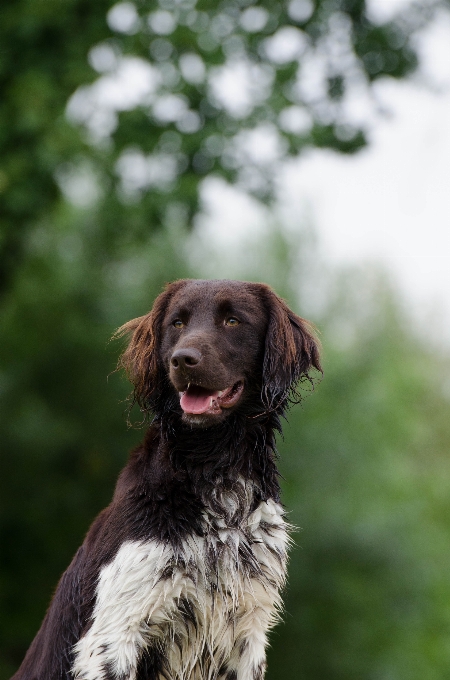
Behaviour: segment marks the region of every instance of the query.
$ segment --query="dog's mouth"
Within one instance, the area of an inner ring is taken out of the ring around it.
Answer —
[[[242,394],[244,387],[243,381],[239,380],[233,385],[223,390],[214,390],[201,387],[201,386],[189,383],[185,391],[179,392],[180,398],[180,405],[184,413],[195,415],[206,414],[217,415],[224,409],[230,408],[238,402]]]

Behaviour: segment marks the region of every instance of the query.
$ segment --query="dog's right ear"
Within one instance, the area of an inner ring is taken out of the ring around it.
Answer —
[[[180,280],[167,285],[166,289],[156,298],[152,310],[146,315],[130,320],[119,328],[113,335],[113,339],[131,335],[129,343],[119,359],[118,369],[124,369],[128,378],[134,386],[132,404],[137,403],[146,411],[153,410],[158,392],[165,379],[165,373],[159,355],[159,350],[161,338],[161,330],[168,304],[175,293],[186,284],[184,280]]]

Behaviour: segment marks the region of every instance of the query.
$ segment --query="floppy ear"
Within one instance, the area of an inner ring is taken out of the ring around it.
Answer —
[[[174,294],[185,285],[185,280],[181,280],[168,284],[165,290],[156,298],[152,310],[146,315],[130,320],[114,332],[113,338],[119,338],[127,335],[131,335],[128,346],[119,358],[118,369],[123,368],[134,387],[132,399],[132,405],[137,402],[144,410],[152,410],[154,406],[154,398],[160,391],[165,379],[165,374],[159,356],[162,323],[169,303]]]
[[[266,334],[263,370],[263,399],[268,408],[283,407],[287,399],[296,397],[296,385],[303,377],[312,382],[309,372],[313,368],[322,372],[320,361],[319,342],[315,334],[313,325],[309,322],[293,313],[282,299],[273,292],[269,287],[265,287],[265,295],[269,311],[269,321]]]

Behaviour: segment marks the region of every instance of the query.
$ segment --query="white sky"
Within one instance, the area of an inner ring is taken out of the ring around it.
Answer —
[[[450,330],[450,94],[440,96],[411,85],[398,84],[383,87],[383,94],[392,108],[393,117],[379,123],[375,128],[371,145],[355,157],[344,157],[328,152],[313,152],[290,171],[288,178],[290,196],[310,203],[314,220],[320,235],[321,248],[326,258],[336,262],[360,261],[364,259],[384,261],[397,275],[407,295],[419,304],[434,300],[446,308]]]
[[[284,210],[292,216],[309,214],[319,234],[319,248],[324,260],[334,264],[370,261],[382,262],[393,272],[414,315],[421,320],[427,319],[436,340],[444,337],[450,343],[450,18],[442,14],[421,42],[423,61],[422,74],[410,82],[385,81],[377,86],[376,98],[391,114],[377,119],[373,126],[370,145],[355,156],[345,156],[323,150],[314,150],[289,167],[283,178],[282,204]],[[263,228],[262,214],[241,196],[222,193],[213,185],[208,192],[210,232],[221,248],[247,231],[254,233]]]

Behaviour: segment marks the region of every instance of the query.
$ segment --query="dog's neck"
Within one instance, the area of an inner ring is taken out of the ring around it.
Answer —
[[[186,482],[195,494],[214,504],[213,499],[236,488],[241,484],[252,487],[256,502],[270,498],[278,502],[280,491],[276,461],[275,430],[280,431],[279,417],[274,413],[254,418],[250,417],[246,414],[233,413],[223,422],[208,428],[193,428],[183,423],[179,415],[174,414],[171,418],[156,418],[152,427],[159,429],[160,445],[164,448],[173,473],[184,478]]]

